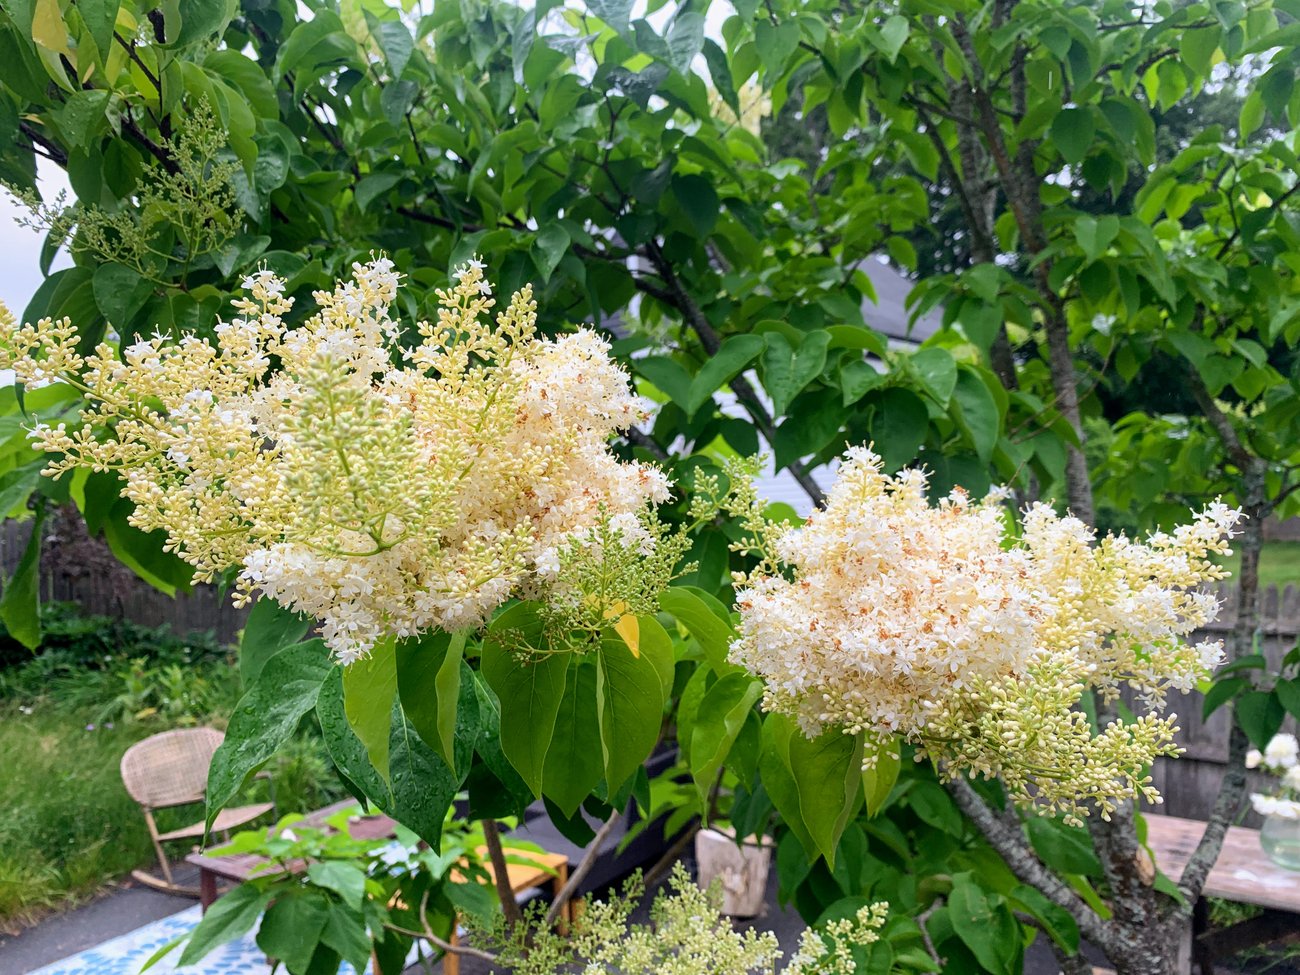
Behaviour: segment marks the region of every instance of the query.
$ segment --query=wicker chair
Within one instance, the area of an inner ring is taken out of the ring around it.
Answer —
[[[205,830],[203,821],[182,828],[159,833],[152,810],[203,802],[210,763],[224,736],[219,730],[205,727],[167,731],[147,738],[130,747],[122,757],[120,771],[126,791],[140,805],[161,867],[162,878],[138,869],[131,875],[140,882],[167,892],[197,896],[197,891],[175,885],[163,845],[165,841],[203,837]],[[224,832],[251,822],[274,808],[273,801],[226,809],[220,812],[213,825],[213,831]]]

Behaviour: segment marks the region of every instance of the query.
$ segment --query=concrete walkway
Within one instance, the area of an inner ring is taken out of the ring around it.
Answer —
[[[166,894],[129,880],[86,905],[52,916],[14,936],[0,935],[0,975],[22,975],[105,942],[192,906],[197,900]],[[178,884],[197,885],[198,869],[182,864],[173,867]]]

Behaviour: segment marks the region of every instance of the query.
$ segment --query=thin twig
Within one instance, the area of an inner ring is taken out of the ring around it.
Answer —
[[[568,881],[556,896],[545,917],[543,927],[547,928],[555,924],[565,906],[573,897],[582,883],[593,868],[600,855],[602,845],[622,820],[624,813],[620,810],[615,810],[597,833],[578,866],[571,874]]]
[[[523,920],[522,911],[516,899],[508,874],[508,869],[497,824],[494,819],[488,818],[482,821],[485,842],[492,866],[495,884],[508,927],[512,927]]]
[[[683,852],[699,831],[702,825],[697,819],[690,828],[683,832],[653,866],[644,874],[644,882],[647,890],[655,886]]]

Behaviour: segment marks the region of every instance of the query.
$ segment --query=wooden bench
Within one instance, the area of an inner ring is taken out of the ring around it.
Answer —
[[[1215,958],[1228,956],[1261,943],[1300,938],[1300,872],[1289,870],[1268,860],[1260,844],[1260,831],[1242,827],[1229,827],[1219,858],[1209,874],[1201,896],[1194,909],[1191,956],[1203,975],[1212,975]],[[1159,869],[1177,882],[1195,850],[1206,823],[1163,815],[1147,816],[1147,840]],[[1264,908],[1263,914],[1225,929],[1210,931],[1208,921],[1207,897],[1217,897]]]

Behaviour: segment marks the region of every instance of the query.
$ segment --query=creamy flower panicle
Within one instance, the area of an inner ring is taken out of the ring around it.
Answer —
[[[353,265],[353,278],[314,295],[318,312],[294,328],[285,323],[294,305],[282,280],[266,269],[247,277],[233,318],[216,326],[216,340],[156,336],[117,350],[105,343],[84,359],[76,353],[78,333],[68,320],[6,327],[0,366],[12,368],[22,384],[60,379],[82,388],[93,401],[77,425],[38,428],[37,445],[56,455],[46,472],[55,475],[79,466],[120,471],[134,506],[132,525],[168,534],[167,547],[194,566],[197,581],[237,567],[237,599],[259,592],[321,621],[325,641],[346,661],[364,653],[380,638],[477,625],[509,597],[542,597],[556,588],[557,554],[612,520],[629,547],[649,543],[640,516],[670,493],[665,476],[653,466],[619,461],[607,447],[611,434],[641,420],[645,411],[601,337],[588,330],[549,339],[535,333],[536,304],[525,287],[499,313],[479,261],[460,268],[450,289],[438,292],[439,316],[407,334],[391,312],[401,277],[389,259]]]
[[[1025,511],[1021,534],[1013,537],[1001,491],[976,501],[958,489],[934,506],[927,501],[927,476],[917,469],[886,476],[879,457],[864,447],[847,453],[825,509],[779,539],[776,553],[785,570],[750,579],[737,598],[742,624],[731,657],[766,681],[766,708],[793,716],[810,738],[829,728],[879,739],[899,734],[942,763],[947,775],[967,771],[1001,777],[1014,795],[1077,818],[1091,799],[1105,817],[1119,800],[1157,797],[1144,770],[1156,754],[1173,754],[1174,717],[1147,713],[1130,723],[1112,722],[1095,733],[1077,704],[1086,689],[1112,699],[1124,685],[1135,688],[1157,709],[1170,689],[1188,691],[1221,660],[1219,644],[1187,644],[1183,638],[1215,616],[1218,603],[1195,586],[1224,576],[1212,556],[1223,553],[1239,512],[1213,504],[1187,525],[1140,542],[1113,535],[1097,541],[1088,526],[1038,503]]]

